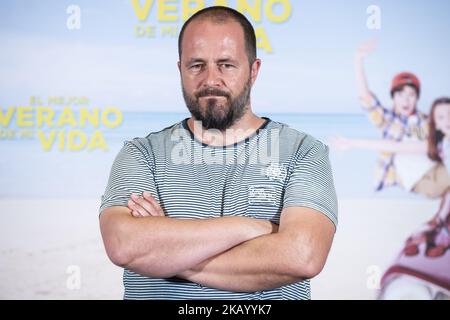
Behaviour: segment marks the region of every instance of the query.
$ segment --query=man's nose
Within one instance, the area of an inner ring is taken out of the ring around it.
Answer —
[[[206,87],[218,87],[221,85],[222,81],[221,73],[218,67],[216,66],[208,66],[208,67],[205,74],[204,85]]]

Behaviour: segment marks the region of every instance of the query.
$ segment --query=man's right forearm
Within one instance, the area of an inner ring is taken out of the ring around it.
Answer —
[[[272,226],[271,222],[242,217],[228,217],[205,219],[178,219],[166,217],[156,217],[134,218],[129,213],[129,209],[122,207],[113,207],[103,210],[100,221],[102,234],[107,252],[111,260],[116,264],[145,276],[164,278],[173,276],[200,263],[209,258],[225,251],[241,243],[272,232]]]

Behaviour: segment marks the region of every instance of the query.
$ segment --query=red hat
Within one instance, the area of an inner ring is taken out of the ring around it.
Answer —
[[[420,82],[418,78],[413,73],[407,72],[403,72],[398,74],[393,78],[391,86],[391,95],[395,89],[401,86],[406,85],[410,85],[414,86],[417,90],[417,94],[419,95],[420,91]]]

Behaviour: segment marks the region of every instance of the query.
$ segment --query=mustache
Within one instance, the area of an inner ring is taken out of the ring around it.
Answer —
[[[217,88],[206,88],[197,92],[195,95],[197,99],[201,97],[210,96],[223,96],[229,98],[230,98],[230,96],[228,92],[221,90]]]

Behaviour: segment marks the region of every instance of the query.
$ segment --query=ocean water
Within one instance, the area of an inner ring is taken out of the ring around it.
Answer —
[[[55,146],[49,151],[44,151],[38,139],[0,139],[0,198],[16,198],[20,197],[37,198],[85,198],[100,197],[105,188],[113,160],[125,141],[137,137],[142,137],[153,131],[158,131],[188,117],[186,113],[123,112],[124,119],[121,125],[113,129],[101,129],[108,147],[108,151],[99,150],[59,151]],[[355,150],[340,152],[330,149],[330,158],[338,197],[353,198],[405,198],[416,197],[398,188],[393,188],[375,193],[373,179],[376,157],[376,153],[372,151]],[[285,123],[294,128],[312,135],[327,144],[330,138],[337,135],[356,138],[379,138],[379,133],[369,122],[364,114],[297,114],[259,114],[276,121]],[[83,131],[89,134],[95,129],[86,127]],[[18,129],[12,126],[8,129]]]

